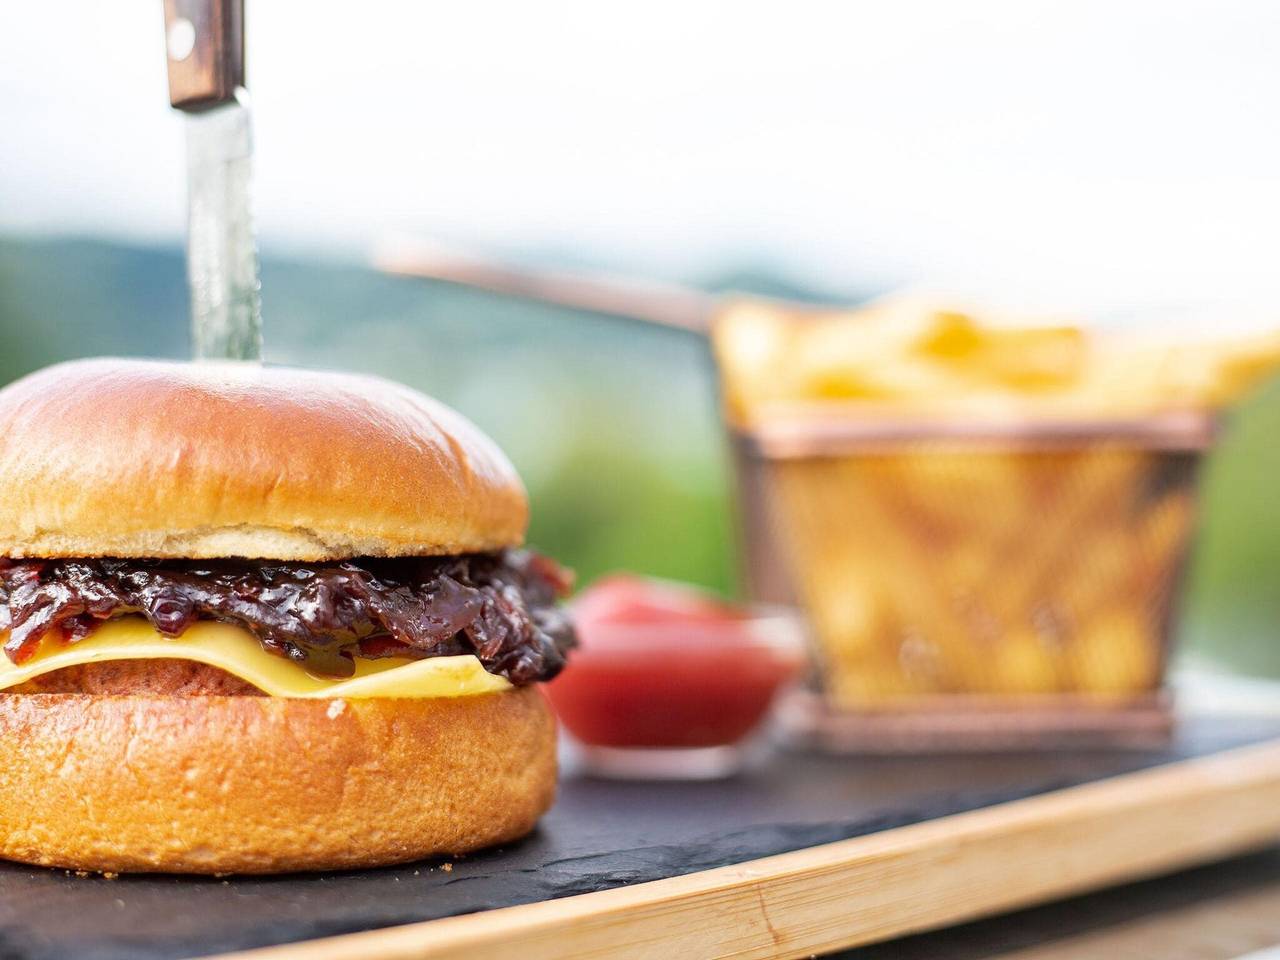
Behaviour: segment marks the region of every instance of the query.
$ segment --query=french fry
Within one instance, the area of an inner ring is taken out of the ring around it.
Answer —
[[[1152,626],[1141,612],[1128,605],[1104,610],[1083,625],[1068,649],[1068,658],[1076,689],[1095,694],[1130,694],[1152,690],[1157,685],[1160,662],[1159,645],[1152,642]]]
[[[1069,558],[1094,512],[1129,496],[1142,467],[1142,454],[1130,451],[1104,451],[1088,455],[1060,479],[1061,487],[1052,509],[1043,511],[1039,516],[1026,515],[1024,528],[1025,547],[1000,583],[993,584],[994,603],[1002,609],[1029,609],[1035,598],[1050,593],[1056,573]]]
[[[1094,519],[1091,528],[1081,530],[1080,543],[1046,579],[1054,583],[1053,592],[1058,607],[1071,623],[1078,623],[1089,618],[1099,609],[1112,603],[1117,594],[1127,594],[1134,579],[1138,554],[1132,531],[1126,527],[1108,523],[1099,523]]]
[[[1037,694],[1057,691],[1061,687],[1059,662],[1063,654],[1046,643],[1044,638],[1032,628],[1024,627],[1006,635],[994,652],[989,689],[981,692],[1016,694]]]

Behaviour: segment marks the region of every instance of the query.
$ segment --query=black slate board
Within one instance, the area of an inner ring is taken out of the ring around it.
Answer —
[[[637,784],[566,778],[557,804],[532,837],[508,848],[481,853],[444,869],[438,862],[349,873],[221,880],[138,876],[112,880],[0,863],[0,960],[125,960],[170,960],[372,929],[578,894],[693,872],[879,831],[1280,736],[1280,718],[1216,719],[1184,723],[1169,748],[1150,752],[1077,752],[1031,755],[839,758],[784,753],[760,771],[726,782],[699,784]]]

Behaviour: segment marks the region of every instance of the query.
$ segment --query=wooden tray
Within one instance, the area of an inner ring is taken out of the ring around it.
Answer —
[[[628,784],[568,778],[557,806],[528,841],[451,864],[434,863],[342,874],[220,880],[167,877],[99,878],[0,864],[0,956],[10,960],[61,958],[163,960],[277,946],[237,956],[300,960],[328,958],[495,957],[799,957],[956,922],[1221,857],[1265,844],[1280,834],[1280,717],[1213,716],[1183,721],[1171,745],[1155,750],[971,756],[833,758],[800,754],[780,755],[767,770],[724,783]]]

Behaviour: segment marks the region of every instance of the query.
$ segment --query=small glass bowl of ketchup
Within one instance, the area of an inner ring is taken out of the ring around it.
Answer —
[[[688,586],[629,575],[614,575],[601,580],[578,596],[571,605],[581,645],[570,655],[568,667],[545,688],[564,727],[575,742],[577,757],[586,772],[602,776],[665,779],[709,779],[732,775],[742,767],[779,691],[797,676],[807,659],[800,619],[783,609],[735,607]]]

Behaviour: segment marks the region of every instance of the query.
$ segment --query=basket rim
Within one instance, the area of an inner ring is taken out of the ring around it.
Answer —
[[[1118,418],[1072,418],[1052,419],[1031,416],[973,419],[915,417],[860,419],[847,416],[814,416],[784,419],[752,426],[727,425],[731,435],[751,453],[769,459],[791,459],[865,452],[900,451],[904,445],[926,442],[965,447],[1002,448],[1018,451],[1065,450],[1102,444],[1123,445],[1159,452],[1202,452],[1211,448],[1220,431],[1220,418],[1211,412],[1177,411],[1138,417]]]

